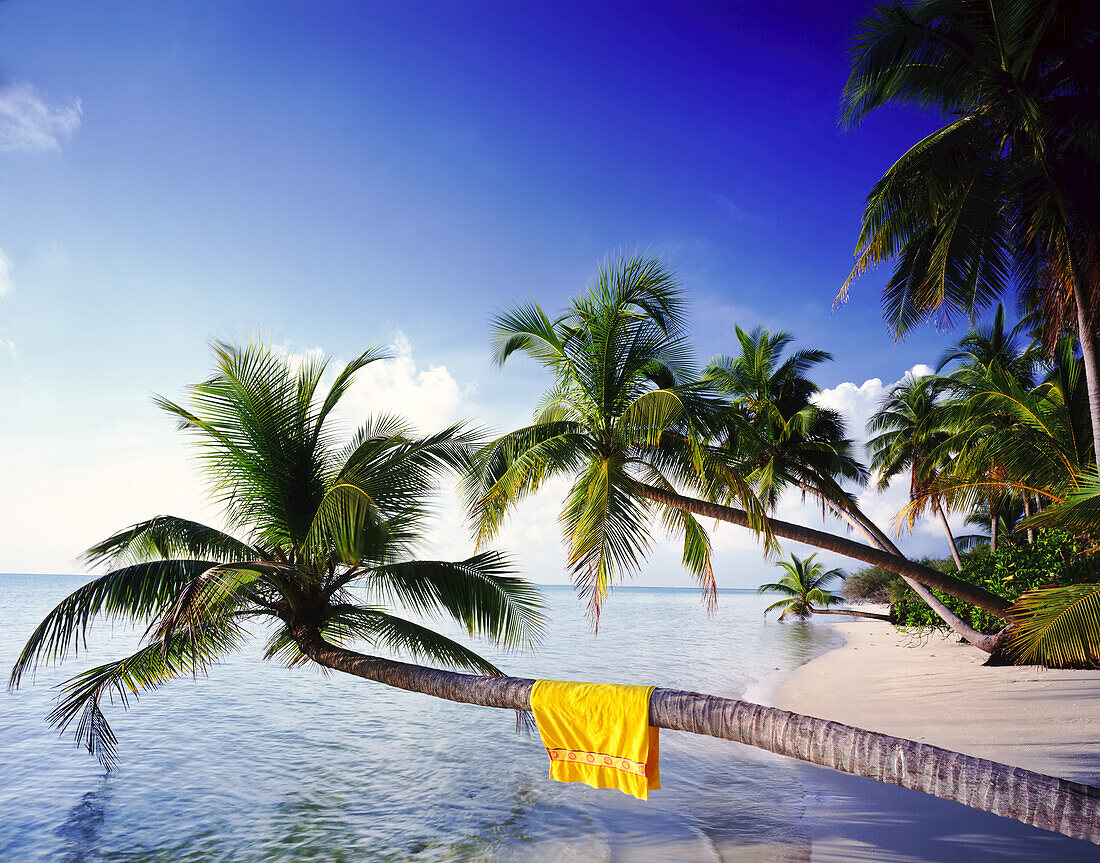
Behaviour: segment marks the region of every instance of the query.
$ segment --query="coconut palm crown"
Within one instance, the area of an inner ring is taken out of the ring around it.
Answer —
[[[783,354],[794,338],[787,332],[772,333],[759,327],[749,332],[735,326],[739,354],[714,357],[704,373],[716,390],[730,398],[729,411],[734,420],[720,432],[719,443],[733,457],[737,471],[749,481],[762,501],[773,511],[784,493],[791,485],[847,508],[855,501],[840,485],[844,480],[863,487],[869,473],[855,455],[853,442],[847,438],[843,417],[837,412],[812,401],[821,388],[807,376],[818,365],[832,359],[831,353],[818,349],[802,349]]]
[[[1037,311],[1048,349],[1068,325],[1077,332],[1083,354],[1096,442],[1100,440],[1100,357],[1095,336],[1100,301],[1100,200],[1097,196],[1100,134],[1100,6],[1086,0],[913,0],[878,4],[861,23],[852,47],[850,73],[844,93],[843,122],[852,127],[886,105],[938,112],[946,123],[906,150],[867,195],[853,273],[837,298],[843,300],[853,279],[877,264],[892,260],[895,268],[882,293],[883,313],[898,338],[931,316],[941,325],[972,318],[1014,290],[1024,308]]]
[[[776,593],[785,596],[765,609],[764,614],[777,609],[783,609],[780,620],[790,616],[800,619],[808,618],[818,609],[823,609],[844,603],[844,597],[829,590],[828,585],[844,577],[840,569],[825,570],[823,565],[815,560],[817,554],[811,554],[804,559],[792,554],[789,560],[778,561],[778,565],[786,572],[777,582],[760,585],[757,594]]]
[[[332,415],[359,370],[383,355],[370,349],[341,369],[322,391],[328,361],[306,360],[299,365],[263,346],[238,347],[218,343],[214,375],[191,388],[188,407],[159,397],[157,401],[197,443],[198,460],[215,501],[223,506],[227,531],[164,514],[117,532],[85,553],[86,562],[109,570],[65,598],[32,633],[10,676],[13,688],[40,662],[61,661],[85,641],[90,623],[100,615],[148,625],[141,649],[129,656],[82,672],[65,683],[49,721],[63,730],[75,722],[76,738],[109,769],[117,762],[117,740],[100,706],[105,695],[126,701],[177,676],[201,671],[243,642],[258,624],[269,624],[265,656],[293,665],[310,661],[301,646],[362,641],[385,650],[490,675],[502,673],[470,648],[389,610],[396,602],[418,615],[450,617],[470,633],[512,649],[536,642],[542,626],[541,603],[535,587],[513,574],[507,558],[491,550],[457,562],[414,559],[440,472],[464,467],[475,434],[457,425],[427,436],[415,436],[404,422],[390,415],[370,419],[345,440],[340,437]]]

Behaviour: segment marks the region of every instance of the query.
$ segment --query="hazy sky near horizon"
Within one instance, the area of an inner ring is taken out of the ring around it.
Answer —
[[[366,373],[345,415],[349,423],[374,410],[403,410],[427,429],[465,416],[500,428],[525,422],[546,382],[521,360],[496,370],[488,358],[488,321],[493,311],[532,296],[553,310],[583,287],[604,255],[641,248],[661,254],[681,276],[691,302],[693,334],[700,360],[733,349],[733,324],[783,329],[837,357],[818,375],[827,401],[849,412],[856,432],[883,390],[917,364],[933,364],[950,337],[927,328],[896,344],[882,321],[877,297],[885,271],[862,279],[848,304],[833,313],[831,303],[849,271],[865,192],[902,151],[932,125],[928,117],[886,111],[852,132],[837,127],[847,41],[868,3],[631,3],[75,2],[11,0],[0,5],[0,472],[0,571],[70,572],[81,549],[122,526],[162,512],[213,520],[182,439],[149,399],[153,391],[175,397],[210,368],[209,340],[263,337],[291,352],[322,351],[346,360],[374,342],[394,344],[395,359]],[[503,540],[533,579],[566,581],[555,516],[560,498],[549,492],[521,510]],[[724,587],[753,586],[772,573],[750,537],[727,526],[715,534],[717,572]],[[470,549],[454,501],[445,496],[430,555],[465,555]],[[686,585],[669,548],[660,547],[638,583]],[[907,546],[912,552],[944,554],[943,534],[924,524]],[[866,497],[869,509],[888,520],[900,493]],[[821,521],[791,500],[782,512]]]

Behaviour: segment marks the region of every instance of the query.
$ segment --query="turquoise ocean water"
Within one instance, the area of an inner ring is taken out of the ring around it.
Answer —
[[[59,680],[97,661],[124,654],[137,640],[128,627],[97,626],[87,655],[39,672],[35,682],[0,700],[0,861],[408,861],[721,860],[800,842],[795,829],[804,804],[797,768],[786,760],[730,743],[683,733],[662,732],[662,772],[664,787],[647,805],[615,792],[551,782],[538,738],[516,733],[513,713],[445,702],[340,675],[282,668],[259,658],[261,640],[215,667],[206,678],[178,680],[144,697],[127,712],[107,707],[120,741],[121,768],[110,775],[44,723]],[[548,638],[535,654],[494,655],[506,670],[523,676],[654,684],[736,697],[819,654],[836,642],[827,627],[762,621],[763,597],[724,591],[717,614],[708,617],[695,590],[621,589],[610,599],[595,637],[584,620],[583,607],[568,588],[547,588]],[[85,577],[0,575],[0,661],[5,675],[34,624]]]

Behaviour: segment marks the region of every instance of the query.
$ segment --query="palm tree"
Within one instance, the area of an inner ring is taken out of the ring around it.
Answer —
[[[749,481],[759,498],[773,511],[784,493],[793,486],[815,497],[842,517],[856,516],[865,521],[851,496],[841,487],[844,481],[865,485],[869,473],[855,456],[853,442],[847,438],[844,421],[839,413],[814,403],[813,398],[821,390],[807,375],[818,364],[833,359],[827,352],[815,349],[799,350],[784,358],[783,351],[794,339],[788,332],[771,333],[760,327],[750,332],[734,327],[741,352],[735,356],[717,356],[706,367],[705,378],[716,390],[729,398],[729,416],[719,434],[719,445],[733,458],[733,469]]]
[[[1022,527],[1057,526],[1063,517],[1070,519],[1064,526],[1077,531],[1084,526],[1069,517],[1070,500],[1079,501],[1088,495],[1089,478],[1093,474],[1091,438],[1074,418],[1079,411],[1073,404],[1074,390],[1064,390],[1060,381],[1063,375],[1055,375],[1030,390],[1005,370],[994,364],[985,370],[971,370],[962,381],[956,381],[956,391],[964,396],[945,407],[945,415],[956,431],[942,446],[941,452],[949,449],[954,455],[950,469],[941,471],[920,490],[922,494],[909,505],[916,511],[932,498],[948,500],[955,509],[973,511],[987,504],[991,495],[1032,497],[1045,503],[1042,513],[1024,520]],[[1000,514],[986,511],[992,523],[1000,527]],[[1072,379],[1072,370],[1063,376]]]
[[[851,71],[844,93],[843,122],[851,128],[881,106],[898,105],[938,110],[948,122],[905,152],[868,194],[853,272],[837,297],[843,301],[854,278],[876,264],[892,259],[896,267],[882,294],[886,319],[898,337],[931,315],[942,325],[990,307],[1014,285],[1023,306],[1039,313],[1048,349],[1069,323],[1079,338],[1088,388],[1094,450],[1100,453],[1100,379],[1096,340],[1096,317],[1100,295],[1100,204],[1094,191],[1100,183],[1100,117],[1096,96],[1100,88],[1100,11],[1096,4],[1074,0],[975,3],[968,0],[921,0],[880,5],[863,21],[853,47]]]
[[[573,481],[560,517],[574,579],[595,615],[614,582],[637,569],[651,545],[651,518],[658,516],[683,538],[684,564],[698,577],[713,600],[715,583],[710,567],[709,540],[695,517],[712,518],[762,532],[767,550],[776,535],[878,565],[1003,616],[1009,602],[977,586],[916,563],[886,550],[769,517],[747,481],[732,469],[729,455],[704,444],[732,417],[693,375],[683,337],[683,315],[679,290],[671,274],[657,262],[637,257],[603,265],[596,284],[553,320],[533,301],[496,318],[494,348],[500,364],[518,351],[528,355],[551,373],[554,383],[539,405],[533,423],[494,440],[476,455],[462,487],[480,544],[495,537],[512,507],[535,492],[552,476],[569,477]],[[728,505],[736,499],[744,509]]]
[[[218,345],[218,369],[209,380],[192,388],[191,408],[159,400],[201,444],[200,457],[216,497],[225,505],[228,524],[244,538],[177,517],[159,516],[120,532],[87,552],[90,560],[117,567],[69,595],[34,631],[11,673],[12,688],[41,661],[58,661],[77,649],[94,618],[105,616],[136,622],[151,621],[146,645],[131,656],[86,671],[66,683],[53,719],[61,725],[77,720],[77,737],[108,765],[115,763],[116,740],[99,706],[104,695],[117,694],[123,702],[178,675],[199,672],[244,640],[247,621],[271,624],[267,654],[290,663],[309,662],[383,684],[452,701],[520,711],[529,711],[533,680],[502,676],[494,666],[461,644],[392,614],[379,603],[394,599],[421,613],[443,615],[506,646],[532,643],[542,624],[537,593],[491,551],[457,563],[408,560],[437,471],[465,464],[470,435],[455,427],[420,439],[412,437],[400,421],[386,416],[368,423],[341,447],[327,421],[359,369],[380,356],[369,351],[340,371],[322,400],[317,394],[325,365],[308,361],[297,370],[262,348],[239,349]],[[656,689],[650,701],[650,724],[740,742],[831,768],[922,791],[1100,845],[1100,790],[914,742],[742,701],[668,689]],[[483,673],[463,674],[359,653],[343,645],[353,639]],[[999,793],[986,794],[991,777]]]
[[[921,501],[927,503],[939,519],[947,537],[952,556],[958,569],[963,567],[956,543],[939,498],[925,493],[930,486],[943,462],[935,457],[936,448],[949,438],[949,434],[942,426],[938,400],[943,384],[941,380],[930,376],[919,378],[910,373],[888,392],[868,422],[868,432],[875,435],[868,443],[872,468],[878,473],[878,488],[883,491],[894,478],[905,472],[909,473],[910,481],[909,502]],[[912,530],[918,511],[911,508],[908,512],[908,525]]]
[[[854,497],[841,486],[845,480],[865,484],[869,471],[854,457],[852,442],[845,437],[843,419],[835,412],[813,403],[812,397],[821,390],[807,376],[814,366],[832,357],[824,350],[802,350],[781,361],[782,351],[792,341],[788,333],[771,334],[759,327],[751,333],[735,328],[742,353],[736,357],[716,357],[707,367],[707,379],[732,400],[721,433],[721,447],[733,457],[733,471],[743,475],[773,510],[785,489],[793,485],[814,498],[863,536],[868,545],[900,558],[904,557],[895,544],[863,513]],[[901,578],[957,635],[984,650],[991,650],[996,639],[973,628],[924,585],[906,575]]]
[[[972,392],[982,392],[991,369],[996,368],[1013,379],[1024,389],[1030,389],[1034,384],[1035,373],[1041,359],[1036,342],[1020,347],[1019,338],[1032,324],[1025,318],[1010,331],[1006,330],[1004,305],[998,303],[992,323],[988,327],[971,329],[958,343],[942,357],[937,372],[953,361],[959,366],[947,377],[946,386],[953,390],[954,398],[945,408],[944,425],[953,425],[950,416],[961,410],[964,416],[953,423],[970,442],[976,439],[970,426],[974,420],[970,402]],[[972,510],[967,522],[972,523],[977,513],[984,508],[989,531],[990,550],[996,552],[1001,536],[1009,534],[1016,519],[1007,519],[1008,511],[1022,508],[1024,514],[1030,515],[1031,494],[1015,495],[991,489],[983,505]],[[998,428],[1013,422],[1013,417],[988,413],[982,416],[980,426],[986,429]],[[1003,472],[1003,466],[995,458],[982,473],[994,478]],[[953,437],[944,448],[949,456],[956,454],[958,448]],[[1008,531],[1002,531],[1006,521],[1010,522]],[[1029,540],[1034,539],[1029,530]]]
[[[66,682],[51,721],[63,730],[76,721],[76,738],[109,769],[116,762],[116,739],[100,707],[104,697],[118,695],[122,703],[173,678],[202,670],[247,639],[249,622],[270,626],[265,656],[293,665],[309,662],[336,668],[334,657],[357,656],[356,674],[401,686],[401,664],[349,652],[340,646],[352,640],[482,674],[501,675],[498,668],[467,647],[419,623],[391,613],[388,606],[397,602],[419,615],[450,617],[468,631],[510,648],[534,644],[543,626],[538,590],[514,574],[504,556],[491,550],[457,562],[420,560],[411,556],[423,533],[427,505],[440,470],[462,468],[473,436],[458,426],[417,438],[400,419],[384,415],[368,421],[343,442],[332,429],[332,415],[359,370],[382,355],[368,350],[337,373],[325,393],[319,389],[327,363],[308,359],[298,367],[262,346],[240,348],[217,343],[215,374],[192,388],[189,407],[161,398],[157,400],[199,444],[199,459],[215,500],[223,505],[228,532],[165,514],[122,530],[87,551],[87,562],[110,569],[63,600],[32,633],[10,676],[12,688],[40,661],[60,661],[83,641],[92,620],[101,615],[150,624],[142,647],[134,654],[87,670]]]
[[[786,572],[777,582],[764,584],[758,588],[758,594],[779,593],[785,597],[765,609],[764,614],[779,608],[783,609],[779,619],[783,620],[789,615],[801,620],[809,617],[816,613],[829,614],[843,614],[890,621],[888,616],[850,609],[830,610],[829,606],[844,604],[844,597],[828,589],[830,582],[843,579],[844,573],[838,569],[825,570],[824,565],[815,561],[816,552],[803,559],[792,553],[789,561],[781,561],[777,564]]]
[[[955,345],[944,353],[935,370],[940,374],[950,363],[958,362],[963,369],[986,369],[995,364],[1009,373],[1025,387],[1034,385],[1035,371],[1040,362],[1040,356],[1033,341],[1021,346],[1021,336],[1027,334],[1033,323],[1026,318],[1007,331],[1004,305],[998,302],[991,323],[986,327],[972,327]]]

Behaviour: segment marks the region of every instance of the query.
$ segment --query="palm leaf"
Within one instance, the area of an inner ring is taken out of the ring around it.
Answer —
[[[36,628],[29,638],[14,666],[9,679],[9,687],[16,688],[25,673],[36,668],[39,662],[60,661],[80,643],[86,644],[87,629],[94,617],[101,615],[119,617],[130,622],[143,621],[160,614],[173,603],[192,580],[217,564],[211,561],[171,560],[136,564],[106,574],[77,589],[57,605]]]
[[[1021,661],[1053,667],[1096,667],[1100,662],[1100,584],[1082,584],[1028,591],[1019,597],[1009,611],[1014,625],[1010,631],[1009,650]]]
[[[105,565],[117,568],[122,564],[143,562],[151,560],[180,558],[199,559],[223,562],[257,557],[260,553],[257,549],[215,528],[190,520],[169,515],[161,515],[126,528],[88,549],[82,557],[90,566]]]
[[[545,623],[542,600],[538,588],[516,575],[510,560],[500,552],[488,551],[458,562],[436,561],[409,561],[377,567],[363,577],[365,584],[387,600],[399,602],[420,614],[433,614],[442,610],[465,627],[470,634],[488,638],[507,648],[532,647],[539,643]]]
[[[77,719],[76,740],[98,759],[109,772],[117,765],[117,740],[101,709],[102,697],[118,698],[124,709],[129,706],[129,698],[138,696],[141,692],[155,689],[171,678],[203,670],[219,656],[240,645],[244,632],[234,623],[228,621],[216,629],[207,628],[198,639],[190,633],[179,633],[167,641],[147,645],[130,656],[95,667],[79,674],[62,684],[57,706],[49,713],[48,720],[63,733]]]

